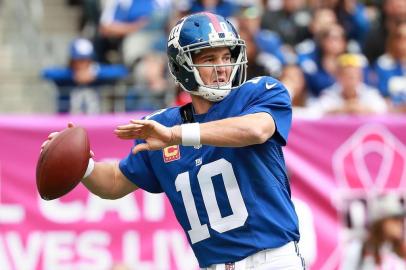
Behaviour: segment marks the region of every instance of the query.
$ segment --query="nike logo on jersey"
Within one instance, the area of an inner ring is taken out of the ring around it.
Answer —
[[[276,83],[270,84],[267,82],[265,86],[266,86],[266,89],[270,90],[271,89],[278,84]]]

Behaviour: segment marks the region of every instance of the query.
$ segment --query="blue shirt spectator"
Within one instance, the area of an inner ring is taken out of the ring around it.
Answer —
[[[107,63],[124,63],[125,58],[122,54],[123,39],[131,34],[146,30],[149,26],[154,24],[156,6],[156,2],[152,0],[110,0],[104,7],[101,15],[98,35],[96,36],[95,47],[99,61]],[[146,45],[140,45],[141,48]]]
[[[327,88],[335,83],[335,77],[330,73],[322,66],[321,61],[322,56],[320,50],[315,50],[309,54],[303,55],[299,55],[298,60],[300,66],[304,73],[306,81],[307,86],[311,94],[316,97],[319,96],[323,89]]]
[[[189,9],[189,13],[194,13],[201,12],[205,11],[221,15],[222,16],[227,18],[233,16],[237,11],[237,5],[230,1],[219,0],[215,1],[195,0],[193,0]],[[216,3],[214,5],[214,2],[218,2]],[[206,3],[206,2],[210,2],[211,3]]]
[[[347,37],[347,39],[356,41],[360,44],[362,44],[367,33],[369,29],[369,22],[366,13],[365,7],[362,3],[357,3],[357,1],[341,1],[341,5],[339,5],[336,11],[338,20],[345,30]]]
[[[53,67],[47,68],[42,71],[42,77],[47,80],[51,81],[57,86],[59,94],[58,99],[58,112],[63,113],[71,111],[71,95],[73,91],[87,90],[91,89],[93,93],[92,97],[97,98],[96,91],[98,86],[113,84],[119,80],[124,78],[128,75],[128,71],[126,67],[122,65],[111,65],[99,64],[93,60],[94,54],[93,46],[89,40],[81,38],[72,41],[70,45],[70,52],[69,65],[62,67]]]
[[[316,49],[307,53],[298,55],[298,62],[305,75],[307,86],[312,96],[318,97],[322,90],[332,85],[335,81],[334,74],[337,69],[337,57],[346,51],[347,42],[346,42],[344,30],[339,24],[333,24],[321,30],[314,39],[317,41]]]
[[[397,76],[405,76],[406,72],[405,71],[401,65],[401,63],[397,61],[387,54],[385,54],[380,57],[379,57],[375,66],[375,70],[377,74],[378,80],[378,86],[382,95],[385,97],[389,97],[390,96],[389,85],[390,79]]]
[[[406,56],[406,21],[402,21],[397,23],[394,29],[390,32],[386,42],[387,46],[386,53],[379,57],[376,63],[375,68],[377,79],[377,85],[383,96],[389,98],[395,106],[402,105],[402,107],[406,107],[406,66],[405,62]]]
[[[266,9],[262,17],[261,28],[270,30],[276,32],[281,38],[282,42],[293,47],[310,36],[308,29],[308,27],[311,21],[311,15],[310,11],[306,6],[304,1],[291,1],[284,0],[282,3],[282,9],[278,10],[272,10]]]
[[[389,33],[395,28],[397,23],[406,19],[406,0],[385,0],[383,1],[377,1],[381,3],[374,11],[378,14],[371,18],[370,28],[365,39],[363,48],[363,52],[371,63],[375,62],[377,58],[385,53],[385,41],[388,37]]]
[[[151,16],[154,10],[154,1],[148,0],[115,0],[107,4],[103,11],[102,15],[100,20],[102,25],[110,25],[115,22],[120,23],[132,23],[144,19],[146,19]]]
[[[239,29],[241,38],[245,41],[247,50],[247,55],[249,63],[247,70],[247,79],[265,75],[270,75],[276,77],[280,75],[282,67],[285,62],[285,56],[282,50],[282,42],[280,37],[276,32],[265,29],[261,29],[261,17],[262,13],[261,9],[254,5],[241,8],[235,18]]]

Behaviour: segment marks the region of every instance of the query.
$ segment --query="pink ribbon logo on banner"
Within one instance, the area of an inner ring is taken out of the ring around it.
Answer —
[[[359,190],[372,190],[395,189],[403,185],[406,178],[406,149],[402,142],[397,139],[385,126],[372,124],[374,125],[365,125],[356,130],[354,134],[338,148],[333,157],[333,168],[339,187],[344,189]]]

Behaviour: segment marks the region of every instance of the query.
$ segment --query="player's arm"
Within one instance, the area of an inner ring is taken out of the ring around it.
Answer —
[[[118,162],[95,162],[93,171],[90,175],[82,180],[82,182],[90,192],[104,199],[117,199],[122,197],[132,192],[138,188],[138,187],[129,180],[126,177],[120,170]]]
[[[228,147],[240,147],[257,144],[261,144],[268,140],[275,132],[275,124],[271,115],[267,113],[262,112],[242,116],[223,119],[199,124],[200,130],[200,138],[201,144],[208,145]],[[173,127],[175,134],[176,144],[180,144],[182,141],[182,135],[180,126]]]
[[[191,134],[198,135],[200,139],[199,144],[228,147],[242,147],[244,146],[263,143],[273,135],[276,129],[274,121],[271,115],[267,113],[261,112],[230,118],[199,124],[194,124],[194,132],[199,134]],[[138,144],[133,148],[133,153],[145,150],[157,150],[172,145],[184,144],[185,131],[188,127],[184,125],[178,125],[171,127],[166,127],[155,121],[151,120],[131,120],[130,124],[118,126],[115,131],[116,135],[122,139],[144,139],[146,143]]]

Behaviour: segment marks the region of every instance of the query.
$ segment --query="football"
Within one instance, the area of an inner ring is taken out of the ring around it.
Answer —
[[[36,183],[39,194],[45,200],[52,200],[60,197],[71,191],[80,181],[84,175],[87,168],[90,156],[90,145],[87,133],[85,129],[81,127],[72,127],[64,129],[60,132],[46,144],[38,159],[36,170]]]

